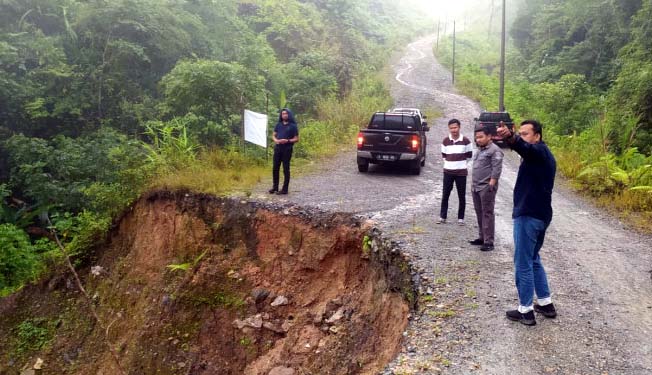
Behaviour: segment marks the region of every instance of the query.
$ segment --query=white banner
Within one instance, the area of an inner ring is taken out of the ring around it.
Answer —
[[[263,147],[267,147],[267,115],[245,110],[244,113],[244,136],[245,140],[255,144]]]

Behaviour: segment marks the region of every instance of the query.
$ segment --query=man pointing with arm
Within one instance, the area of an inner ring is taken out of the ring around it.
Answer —
[[[534,310],[549,318],[556,318],[556,311],[552,301],[546,273],[540,258],[539,253],[544,241],[545,234],[553,215],[551,201],[556,169],[556,160],[542,138],[542,125],[534,120],[525,120],[520,125],[519,134],[514,134],[501,122],[496,133],[504,139],[511,148],[520,155],[522,159],[514,189],[513,228],[515,248],[514,256],[515,280],[519,298],[519,305],[517,309],[506,312],[507,318],[530,326],[536,324]],[[537,304],[532,303],[536,292]]]

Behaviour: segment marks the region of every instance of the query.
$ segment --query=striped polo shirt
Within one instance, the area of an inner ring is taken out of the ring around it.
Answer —
[[[444,173],[459,176],[468,176],[467,164],[472,158],[473,146],[469,139],[460,134],[458,139],[453,140],[450,135],[444,139],[441,146],[442,156],[444,163]]]

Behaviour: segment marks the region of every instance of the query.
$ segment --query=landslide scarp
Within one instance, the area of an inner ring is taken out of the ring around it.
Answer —
[[[368,224],[350,215],[326,213],[294,206],[280,206],[179,191],[157,191],[144,196],[117,222],[106,243],[98,245],[88,267],[80,270],[83,281],[108,331],[109,340],[118,353],[121,365],[129,374],[324,374],[375,373],[396,355],[415,296],[408,264],[393,245]],[[17,374],[40,358],[44,360],[42,374],[116,374],[115,364],[104,341],[104,333],[91,317],[86,302],[75,289],[69,274],[61,273],[0,301],[0,374]],[[43,346],[30,346],[21,329],[28,323],[42,334]]]

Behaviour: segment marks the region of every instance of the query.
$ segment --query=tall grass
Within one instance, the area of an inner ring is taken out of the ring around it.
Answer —
[[[253,187],[260,182],[270,173],[264,159],[255,159],[233,150],[224,150],[216,149],[199,152],[193,162],[180,169],[158,174],[150,184],[150,188],[182,189],[190,189],[195,191],[219,195],[238,193],[250,194]]]

